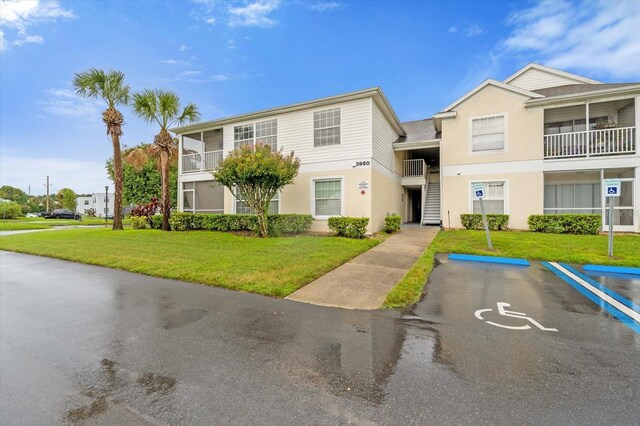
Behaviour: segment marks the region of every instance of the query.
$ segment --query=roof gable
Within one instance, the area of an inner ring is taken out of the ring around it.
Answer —
[[[574,84],[599,84],[600,82],[592,79],[541,65],[537,64],[531,63],[504,80],[504,83],[522,88],[526,90],[533,90],[551,87],[555,87]]]
[[[489,79],[484,82],[457,100],[441,111],[441,112],[445,112],[450,111],[483,89],[488,86],[493,86],[505,90],[516,93],[529,98],[538,98],[543,97],[542,95],[514,86],[500,82],[495,80]]]

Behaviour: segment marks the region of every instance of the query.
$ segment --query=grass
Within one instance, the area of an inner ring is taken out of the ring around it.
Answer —
[[[77,226],[92,225],[102,225],[106,224],[104,219],[92,217],[85,217],[80,221],[69,219],[45,219],[40,217],[38,218],[27,218],[5,219],[0,219],[0,231],[13,230],[46,229],[47,229],[57,226],[66,226],[73,225]],[[130,223],[129,219],[124,219],[122,223],[126,224]],[[106,223],[111,226],[112,220],[108,220]]]
[[[278,297],[284,297],[317,278],[379,243],[380,239],[368,239],[358,240],[334,237],[320,237],[308,236],[262,239],[208,231],[175,232],[123,230],[115,232],[108,229],[92,228],[14,235],[0,237],[0,249],[59,258],[85,263],[104,266],[161,277],[188,281]]]
[[[405,276],[388,294],[383,306],[387,308],[402,308],[418,301],[421,295],[428,276],[433,268],[435,253],[456,253],[524,258],[532,260],[551,261],[580,264],[595,264],[640,267],[640,235],[615,235],[614,240],[614,258],[609,258],[607,254],[608,240],[606,235],[575,235],[506,231],[495,231],[491,233],[494,251],[488,250],[484,231],[462,230],[449,230],[440,232],[431,244]]]

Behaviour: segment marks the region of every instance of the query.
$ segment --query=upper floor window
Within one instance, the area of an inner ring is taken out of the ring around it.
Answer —
[[[471,124],[471,152],[482,152],[504,150],[505,146],[505,115],[498,115],[496,116],[477,118],[473,118]]]
[[[256,136],[255,143],[267,144],[271,146],[272,150],[277,150],[277,120],[273,119],[274,120],[270,120],[256,123]]]
[[[250,124],[246,125],[234,126],[234,148],[236,149],[242,146],[253,143],[254,135],[254,124]]]
[[[84,200],[84,205],[89,205],[89,200]]]
[[[316,147],[334,145],[340,144],[340,124],[341,120],[340,113],[340,108],[335,108],[314,112],[314,146]]]
[[[277,150],[277,119],[269,120],[250,124],[235,126],[234,129],[234,148],[236,149],[245,145],[253,145],[254,143],[258,143],[270,145],[273,150]]]

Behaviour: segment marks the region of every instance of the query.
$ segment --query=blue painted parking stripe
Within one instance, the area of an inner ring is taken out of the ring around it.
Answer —
[[[630,300],[621,295],[598,282],[583,274],[579,272],[570,266],[564,263],[560,263],[561,266],[574,274],[578,277],[582,279],[600,290],[615,299],[621,303],[637,312],[640,312],[640,305],[635,304]]]
[[[616,273],[621,274],[640,275],[640,268],[628,267],[611,266],[601,265],[593,265],[589,264],[582,267],[586,271],[597,272]]]
[[[459,254],[453,253],[448,256],[448,259],[455,260],[473,261],[477,262],[490,263],[496,263],[513,265],[524,266],[529,266],[529,262],[525,259],[514,258],[498,257],[489,256],[471,255]]]
[[[640,323],[636,321],[609,303],[599,297],[566,275],[548,262],[541,262],[544,266],[584,296],[597,305],[602,307],[609,313],[625,325],[640,335]]]

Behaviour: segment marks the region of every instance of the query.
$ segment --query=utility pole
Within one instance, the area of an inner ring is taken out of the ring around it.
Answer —
[[[47,174],[46,179],[46,185],[45,183],[46,189],[46,211],[49,212],[49,194],[50,186],[49,181],[49,177]]]

